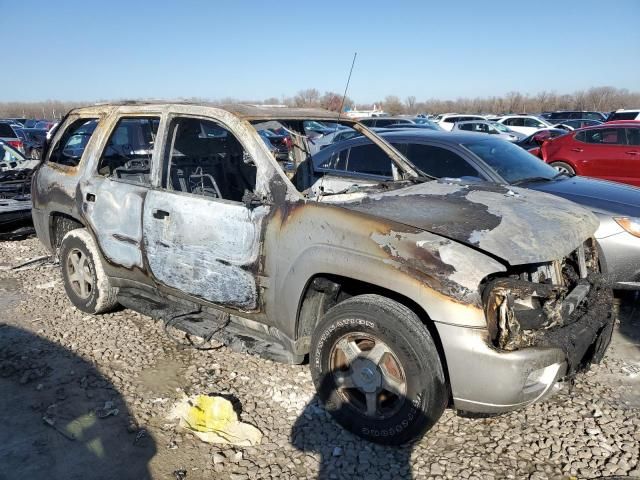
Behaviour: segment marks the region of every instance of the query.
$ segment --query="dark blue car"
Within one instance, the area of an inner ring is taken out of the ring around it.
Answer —
[[[402,131],[381,133],[382,137],[389,142],[426,175],[431,177],[461,179],[466,182],[487,182],[520,186],[560,196],[589,208],[600,219],[600,227],[595,234],[600,250],[600,264],[603,271],[609,274],[615,288],[640,290],[640,188],[618,183],[565,174],[559,172],[525,150],[509,142],[493,138],[464,133],[453,133],[424,130]],[[353,179],[355,184],[367,175],[373,175],[377,178],[388,176],[391,180],[391,164],[383,155],[376,155],[371,141],[362,136],[326,147],[312,158],[313,168],[318,175],[328,174]]]

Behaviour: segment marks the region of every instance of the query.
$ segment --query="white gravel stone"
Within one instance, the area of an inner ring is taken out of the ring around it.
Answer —
[[[639,379],[633,380],[622,369],[634,363],[622,357],[615,341],[601,365],[594,365],[590,375],[577,377],[572,393],[565,389],[549,401],[518,411],[487,418],[466,418],[449,409],[427,435],[410,448],[388,448],[372,445],[339,428],[318,404],[307,365],[284,365],[234,352],[224,347],[209,351],[181,350],[164,335],[161,324],[128,309],[96,317],[77,311],[67,300],[58,269],[41,267],[20,272],[0,271],[0,281],[11,278],[21,284],[23,297],[12,311],[0,312],[0,322],[37,333],[95,364],[109,381],[113,382],[127,406],[132,432],[147,429],[156,446],[156,456],[149,465],[153,478],[169,478],[176,465],[189,465],[188,480],[203,478],[239,479],[256,478],[459,478],[560,478],[571,473],[581,478],[593,478],[599,475],[640,475],[637,462],[640,439],[640,415],[638,389]],[[257,426],[264,434],[262,444],[242,450],[208,445],[167,423],[167,412],[182,393],[225,394],[237,400],[241,420]],[[0,259],[32,258],[45,253],[35,238],[19,242],[0,242]],[[95,394],[97,388],[87,379],[87,394]],[[38,391],[39,380],[31,387],[35,395]]]

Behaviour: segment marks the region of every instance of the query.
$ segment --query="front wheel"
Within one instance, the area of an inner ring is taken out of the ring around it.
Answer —
[[[340,303],[328,311],[313,334],[310,357],[312,376],[320,399],[338,423],[351,432],[373,442],[391,445],[404,444],[418,439],[438,420],[447,404],[447,389],[443,370],[435,344],[428,330],[413,311],[401,304],[381,295],[358,295]]]
[[[549,164],[555,168],[558,172],[570,175],[572,176],[576,174],[575,169],[570,165],[564,162],[553,162]]]

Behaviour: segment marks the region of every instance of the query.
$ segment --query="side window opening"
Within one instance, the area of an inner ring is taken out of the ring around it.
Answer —
[[[586,143],[586,133],[585,131],[581,131],[581,132],[576,133],[574,139],[575,137],[575,140]]]
[[[340,170],[344,171],[346,169],[347,161],[350,149],[346,149],[338,150],[331,153],[332,154],[319,164],[317,168],[321,169],[336,170]]]
[[[409,123],[407,122],[402,122],[395,119],[378,119],[376,123],[376,127],[386,127],[386,126],[398,123]]]
[[[13,129],[10,125],[6,123],[0,122],[0,137],[12,138],[16,137],[16,134]]]
[[[98,123],[98,118],[83,118],[75,121],[68,126],[54,147],[49,156],[48,162],[73,167],[77,166],[80,162],[85,149]]]
[[[169,131],[169,147],[165,158],[166,170],[163,185],[169,190],[189,193],[209,197],[241,202],[246,192],[255,190],[257,168],[242,145],[232,133],[221,125],[213,121],[193,118],[177,118],[172,121]]]
[[[627,137],[627,141],[628,145],[639,146],[640,144],[640,129],[636,128],[628,128],[627,130],[626,128]]]
[[[373,143],[350,148],[346,164],[346,170],[350,172],[389,177],[393,177],[392,166],[392,162],[388,155],[379,147]]]
[[[150,184],[151,161],[160,119],[159,117],[124,117],[119,120],[112,132],[101,156],[98,167],[98,173],[106,177],[146,185]]]
[[[585,134],[586,143],[598,144],[621,145],[626,144],[626,140],[624,137],[624,129],[612,128],[600,128],[602,129],[597,129],[586,131]]]
[[[422,171],[427,174],[434,177],[439,178],[447,177],[452,178],[473,177],[482,178],[481,174],[463,158],[450,150],[440,147],[422,144],[408,144],[407,158]]]

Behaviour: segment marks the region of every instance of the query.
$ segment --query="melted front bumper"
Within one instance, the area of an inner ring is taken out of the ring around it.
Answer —
[[[536,323],[536,315],[531,315],[528,320],[501,336],[493,329],[473,329],[441,323],[436,324],[445,353],[455,407],[460,410],[482,413],[497,413],[516,409],[548,397],[558,390],[558,383],[573,376],[601,360],[611,339],[613,329],[612,302],[611,290],[596,279],[591,278],[588,283],[582,282],[567,294],[563,294],[553,306],[560,317],[550,316],[555,322]],[[500,341],[508,348],[500,348]]]

